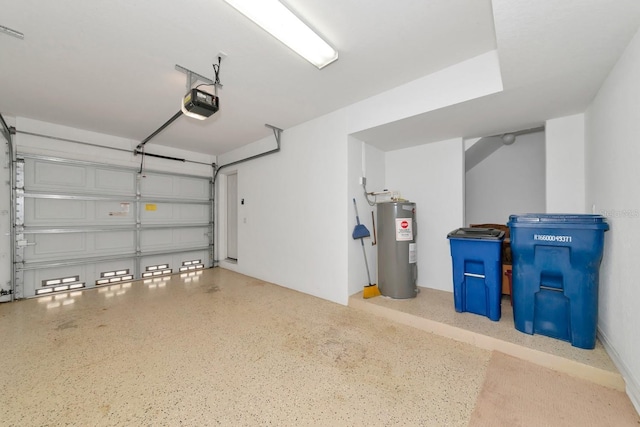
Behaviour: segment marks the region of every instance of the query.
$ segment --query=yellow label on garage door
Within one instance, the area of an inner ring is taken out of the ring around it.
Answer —
[[[157,209],[157,205],[155,204],[145,204],[145,210],[148,211],[156,211]]]

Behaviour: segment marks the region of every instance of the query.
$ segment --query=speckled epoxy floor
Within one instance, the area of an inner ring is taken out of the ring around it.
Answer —
[[[361,293],[351,296],[349,305],[378,315],[423,329],[443,336],[478,345],[484,349],[497,350],[540,365],[579,377],[610,387],[624,390],[625,383],[601,342],[597,340],[595,349],[589,350],[572,347],[570,343],[541,335],[528,335],[515,329],[512,309],[508,297],[503,297],[501,306],[502,318],[496,322],[484,316],[465,312],[460,314],[454,310],[453,293],[431,289],[421,288],[416,298],[406,299],[394,299],[382,296],[364,300]]]
[[[0,425],[14,426],[37,425],[197,425],[429,425],[466,426],[483,382],[491,352],[413,328],[225,270],[212,269],[195,276],[172,276],[170,280],[134,283],[0,305],[0,391],[2,406]]]

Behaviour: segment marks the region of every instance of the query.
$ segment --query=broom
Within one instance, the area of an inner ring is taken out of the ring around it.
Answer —
[[[368,280],[368,286],[365,286],[363,290],[363,296],[365,299],[370,298],[381,295],[377,285],[371,283],[370,273],[367,260],[365,248],[363,239],[370,236],[369,230],[362,224],[360,224],[356,201],[353,197],[353,201],[356,214],[356,218],[357,224],[352,234],[353,239],[360,239],[362,247],[367,274]]]

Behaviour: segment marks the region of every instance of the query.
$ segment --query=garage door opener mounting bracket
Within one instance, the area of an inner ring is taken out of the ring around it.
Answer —
[[[177,64],[175,65],[175,69],[185,73],[187,78],[186,83],[187,93],[181,103],[181,109],[156,130],[137,145],[134,151],[134,155],[148,156],[180,161],[184,162],[184,159],[168,156],[146,153],[144,149],[145,145],[153,138],[159,134],[183,114],[198,119],[204,119],[210,116],[219,110],[218,88],[223,86],[220,82],[219,78],[220,64],[223,56],[218,56],[218,64],[213,64],[215,77],[215,81]],[[214,86],[214,94],[209,93],[198,88],[203,85]],[[194,88],[193,85],[199,81],[204,82]]]

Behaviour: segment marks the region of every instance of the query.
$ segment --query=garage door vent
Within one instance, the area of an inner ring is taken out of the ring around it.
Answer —
[[[68,276],[68,277],[49,279],[42,280],[41,284],[42,288],[35,291],[36,295],[41,295],[50,294],[58,292],[80,289],[85,287],[85,283],[80,282],[79,276]]]
[[[158,265],[149,266],[145,267],[145,272],[141,274],[143,278],[158,277],[156,276],[168,275],[173,273],[172,269],[170,269],[168,264],[162,264]]]
[[[204,269],[204,265],[203,265],[201,260],[199,258],[198,260],[184,261],[182,263],[182,267],[178,268],[180,272],[183,272],[191,270]]]
[[[111,284],[120,282],[124,282],[133,280],[134,276],[130,274],[129,268],[124,270],[118,270],[99,273],[101,278],[96,281],[96,286]]]

